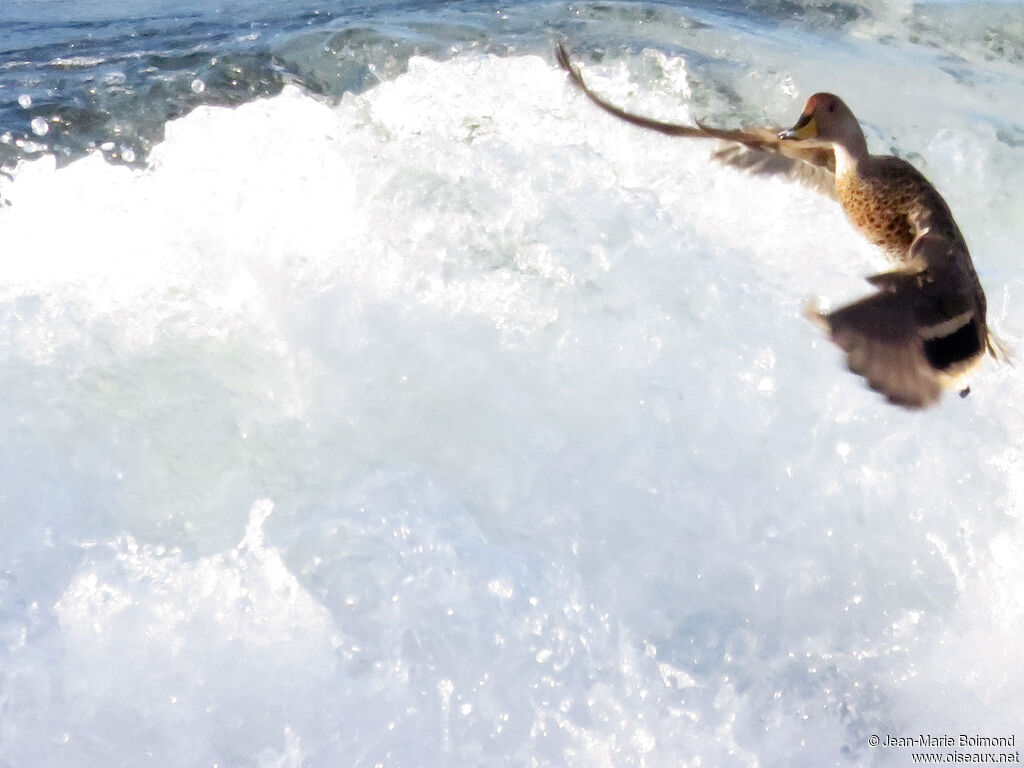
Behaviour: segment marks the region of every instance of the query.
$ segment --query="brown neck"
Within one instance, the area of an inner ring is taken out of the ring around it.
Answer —
[[[844,136],[833,143],[836,145],[837,153],[841,147],[855,164],[869,156],[865,137],[858,125],[855,129],[851,130]]]

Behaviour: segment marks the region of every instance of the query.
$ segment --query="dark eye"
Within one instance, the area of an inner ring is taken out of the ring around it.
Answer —
[[[830,112],[834,112],[836,108],[836,106],[835,102],[830,102],[828,107],[828,111]]]

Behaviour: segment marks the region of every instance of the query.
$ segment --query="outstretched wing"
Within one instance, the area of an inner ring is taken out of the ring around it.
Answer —
[[[715,160],[759,174],[782,175],[802,183],[818,191],[835,196],[834,176],[835,166],[834,152],[827,146],[809,146],[805,143],[779,140],[777,130],[758,128],[735,130],[718,129],[699,123],[693,126],[666,122],[634,114],[605,100],[587,85],[578,67],[571,63],[564,45],[558,44],[556,51],[557,61],[568,74],[571,80],[593,103],[614,116],[639,127],[657,131],[665,135],[719,140],[727,143],[712,154]]]

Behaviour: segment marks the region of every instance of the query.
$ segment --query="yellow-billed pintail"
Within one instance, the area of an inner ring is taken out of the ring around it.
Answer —
[[[895,269],[866,278],[877,290],[862,299],[830,312],[821,312],[811,304],[806,312],[845,353],[848,367],[893,403],[914,409],[937,403],[944,389],[955,389],[966,396],[968,380],[987,352],[997,359],[1007,360],[1005,349],[987,327],[985,296],[963,237],[944,199],[919,171],[899,157],[869,154],[863,132],[853,113],[839,97],[825,92],[812,95],[792,130],[763,129],[721,130],[698,123],[692,126],[669,123],[633,114],[603,99],[591,90],[561,44],[555,55],[573,83],[601,108],[626,122],[673,136],[717,139],[728,143],[715,152],[716,159],[760,173],[783,173],[838,199],[852,225],[873,244],[881,249]]]

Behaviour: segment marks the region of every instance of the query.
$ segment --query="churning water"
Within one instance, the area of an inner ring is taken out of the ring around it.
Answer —
[[[891,408],[842,367],[841,354],[801,314],[810,295],[833,307],[864,293],[880,258],[851,231],[833,202],[778,180],[750,177],[708,161],[708,145],[648,134],[601,113],[568,85],[550,50],[566,39],[595,87],[636,111],[685,122],[790,124],[814,90],[839,92],[863,120],[872,148],[913,160],[944,193],[964,230],[989,297],[990,319],[1011,346],[1021,337],[1020,189],[1024,181],[1024,35],[1020,5],[507,3],[414,3],[374,6],[138,4],[0,3],[7,30],[0,70],[0,200],[0,766],[794,766],[907,765],[910,751],[869,745],[871,735],[971,734],[1020,737],[1024,560],[1024,416],[1020,369],[985,364],[970,395],[921,414]]]

